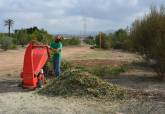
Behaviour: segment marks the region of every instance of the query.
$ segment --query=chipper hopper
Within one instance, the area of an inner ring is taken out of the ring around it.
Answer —
[[[47,61],[50,55],[49,54],[49,47],[45,45],[37,45],[33,43],[30,43],[27,48],[24,56],[24,60],[23,71],[21,74],[22,83],[22,87],[28,89],[34,89],[38,87],[42,87],[45,82],[44,79],[44,75],[43,68]]]

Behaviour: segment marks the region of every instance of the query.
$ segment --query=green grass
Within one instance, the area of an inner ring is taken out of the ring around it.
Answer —
[[[112,69],[110,70],[109,74],[114,75],[118,75],[127,71],[128,71],[128,66],[126,65],[122,65],[122,66],[110,68]]]
[[[109,77],[120,75],[120,74],[125,72],[128,71],[128,66],[126,65],[119,66],[115,67],[113,67],[109,65],[105,66],[96,66],[91,68],[89,67],[90,68],[85,68],[87,71],[97,76],[102,77],[107,76],[111,76]]]

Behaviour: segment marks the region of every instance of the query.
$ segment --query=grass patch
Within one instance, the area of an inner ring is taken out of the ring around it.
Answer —
[[[90,68],[87,68],[88,71],[93,74],[100,77],[109,76],[116,76],[127,71],[128,71],[128,66],[127,65],[123,65],[121,66],[114,67],[108,66],[98,66]]]
[[[111,68],[110,73],[110,74],[115,75],[120,75],[118,74],[123,73],[127,71],[128,71],[128,66],[126,65],[121,65],[123,66],[115,67]]]

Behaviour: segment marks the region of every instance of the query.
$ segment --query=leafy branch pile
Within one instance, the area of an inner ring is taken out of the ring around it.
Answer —
[[[77,67],[65,62],[64,64],[63,62],[62,68],[64,71],[61,77],[53,80],[49,80],[47,86],[46,86],[41,90],[38,92],[46,95],[55,96],[86,96],[102,98],[117,99],[123,99],[125,96],[126,91],[115,85],[109,83],[104,80],[100,79],[100,78],[89,73],[80,67]]]

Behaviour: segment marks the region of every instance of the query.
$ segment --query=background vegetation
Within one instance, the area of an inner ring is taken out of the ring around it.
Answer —
[[[1,35],[0,36],[0,48],[6,51],[7,50],[12,48],[13,44],[12,41],[13,43],[13,38],[7,36]]]
[[[154,7],[151,8],[150,13],[145,16],[141,19],[137,19],[132,25],[130,37],[131,37],[132,47],[144,57],[148,62],[152,61],[152,66],[157,73],[161,78],[165,77],[165,38],[165,9],[163,6],[158,10]]]
[[[138,52],[149,62],[147,63],[151,63],[151,66],[157,73],[161,78],[165,77],[165,52],[164,54],[165,46],[165,10],[164,6],[161,6],[159,10],[154,7],[151,8],[150,13],[146,15],[141,19],[137,19],[132,25],[130,29],[131,30],[125,29],[120,29],[115,32],[108,35],[102,32],[100,33],[95,37],[90,36],[85,39],[84,42],[88,44],[93,45],[100,48],[100,46],[104,49],[120,49],[128,51],[133,51]],[[23,46],[22,47],[32,40],[35,40],[43,43],[44,44],[49,44],[54,40],[54,36],[49,34],[48,32],[43,29],[39,29],[36,27],[29,28],[27,29],[15,30],[15,32],[10,34],[10,30],[14,23],[14,21],[10,19],[9,19],[5,21],[5,26],[9,27],[8,28],[8,34],[0,34],[0,46],[3,50],[14,49],[19,45]],[[73,45],[79,45],[81,41],[80,40],[79,38],[73,37],[74,38],[67,39],[63,38],[62,42],[64,46]]]
[[[118,29],[120,30],[115,31],[117,32],[111,33],[108,35],[102,32],[98,34],[95,38],[90,36],[85,39],[84,42],[90,45],[94,45],[98,48],[107,49],[113,48],[114,49],[131,50],[131,46],[130,37],[128,31],[124,29]]]
[[[95,38],[93,36],[89,36],[83,40],[85,41],[84,42],[90,45],[95,45],[96,43]]]
[[[75,45],[80,45],[81,42],[79,38],[74,37],[70,39],[64,39],[63,38],[62,43],[64,46]]]
[[[95,41],[96,44],[92,44],[100,48],[100,44],[101,44],[101,48],[105,49],[109,49],[111,48],[116,49],[120,49],[128,51],[132,51],[140,53],[156,72],[161,79],[165,77],[165,52],[164,54],[165,48],[165,7],[161,5],[160,9],[155,8],[157,7],[152,7],[149,14],[145,15],[142,19],[137,19],[132,25],[130,29],[131,30],[124,29],[120,29],[113,33],[111,33],[108,35],[107,35],[104,33],[100,33],[96,36]],[[86,43],[91,44],[90,41],[89,37],[87,40],[85,40]]]
[[[6,34],[7,33],[1,33],[0,36],[0,48],[6,51],[6,50],[11,49],[16,49],[18,45],[21,45],[23,47],[29,43],[31,41],[36,41],[40,42],[44,44],[48,44],[49,45],[53,40],[54,42],[54,40],[56,36],[54,36],[50,34],[45,30],[43,29],[38,29],[37,27],[34,27],[30,28],[18,30],[14,30],[16,31],[14,33],[10,33]],[[80,40],[79,38],[73,37],[74,38],[66,39],[64,38],[62,41],[62,42],[64,46],[73,45],[79,45],[81,41]],[[10,34],[10,38],[9,36]]]

